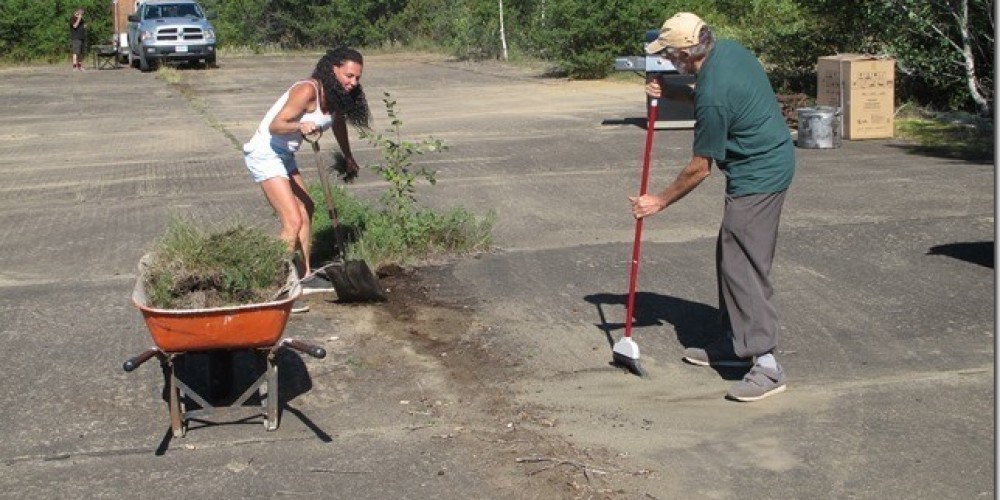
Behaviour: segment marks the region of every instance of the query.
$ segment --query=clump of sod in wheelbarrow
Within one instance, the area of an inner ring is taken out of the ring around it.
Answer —
[[[289,272],[288,263],[292,257],[284,241],[262,229],[248,226],[242,223],[233,223],[225,228],[210,230],[197,226],[191,221],[175,217],[170,220],[165,234],[155,243],[145,287],[150,307],[165,309],[196,309],[245,305],[272,301],[285,283]]]

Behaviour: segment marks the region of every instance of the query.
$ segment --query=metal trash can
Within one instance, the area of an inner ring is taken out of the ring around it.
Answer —
[[[668,60],[657,55],[647,55],[643,56],[624,56],[615,58],[615,71],[631,71],[644,73],[647,81],[653,78],[660,78],[665,85],[672,85],[676,86],[693,84],[696,79],[695,75],[681,75]],[[672,128],[677,129],[694,128],[694,103],[675,99],[660,98],[657,113],[656,129]],[[656,39],[659,34],[659,30],[651,30],[646,32],[644,40],[648,43]],[[648,111],[650,100],[647,95],[646,102]]]
[[[821,106],[813,108],[797,108],[798,122],[798,128],[797,143],[798,147],[808,149],[826,149],[839,148],[841,144],[841,113],[840,108],[825,106]]]

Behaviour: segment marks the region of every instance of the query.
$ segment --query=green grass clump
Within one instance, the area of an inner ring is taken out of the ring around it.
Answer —
[[[376,213],[365,221],[365,230],[354,244],[354,249],[360,258],[370,262],[377,262],[377,266],[389,263],[405,264],[414,261],[447,254],[465,254],[488,250],[492,243],[491,231],[494,217],[479,218],[459,207],[443,214],[428,210],[422,210],[400,220],[385,212]]]
[[[897,118],[895,128],[895,138],[910,143],[908,147],[917,153],[940,157],[974,161],[991,161],[994,156],[994,136],[992,122],[968,115],[956,114],[945,114],[931,115],[919,112],[912,112]]]
[[[414,161],[415,157],[429,153],[440,153],[449,148],[442,140],[431,137],[420,139],[405,138],[402,132],[403,121],[397,111],[397,103],[388,92],[383,92],[383,100],[390,125],[380,132],[364,130],[359,135],[378,151],[378,159],[366,166],[386,182],[377,207],[363,204],[337,185],[333,187],[333,196],[346,248],[344,253],[347,258],[364,260],[376,269],[392,264],[404,265],[439,256],[487,251],[491,246],[495,214],[478,217],[461,208],[441,213],[419,206],[415,187],[420,183],[436,186],[436,171]],[[313,263],[323,263],[335,256],[336,235],[330,223],[320,184],[309,185],[310,195],[316,204],[316,216],[313,221]],[[345,160],[342,154],[336,153],[330,172],[332,178],[345,171]]]
[[[163,65],[161,65],[156,73],[156,78],[163,81],[168,84],[175,85],[179,85],[183,79],[182,74],[174,67]]]
[[[229,228],[211,232],[198,227],[190,221],[174,217],[170,222],[164,235],[155,245],[146,285],[147,299],[152,307],[170,309],[221,307],[250,304],[270,301],[285,282],[288,274],[287,262],[292,258],[284,241],[260,229],[239,224]]]
[[[492,243],[492,229],[495,222],[495,215],[480,217],[460,208],[441,213],[428,209],[416,210],[402,218],[387,209],[379,209],[365,204],[352,196],[339,186],[334,186],[333,191],[338,217],[346,240],[347,258],[364,260],[375,269],[391,264],[406,265],[446,255],[467,254],[490,250]],[[309,192],[316,204],[316,213],[313,219],[313,263],[325,262],[334,257],[335,237],[323,199],[321,185],[315,183],[309,185]]]

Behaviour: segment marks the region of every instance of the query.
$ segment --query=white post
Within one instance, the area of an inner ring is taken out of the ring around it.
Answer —
[[[504,23],[503,12],[503,1],[499,0],[499,8],[500,30],[500,35],[502,47],[503,55],[503,59],[506,61],[508,58],[508,54],[507,45],[505,37]]]

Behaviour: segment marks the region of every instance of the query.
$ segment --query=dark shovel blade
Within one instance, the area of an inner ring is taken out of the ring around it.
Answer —
[[[328,280],[333,284],[339,302],[379,302],[387,300],[380,283],[365,261],[359,260],[350,260],[329,265],[324,270]]]

